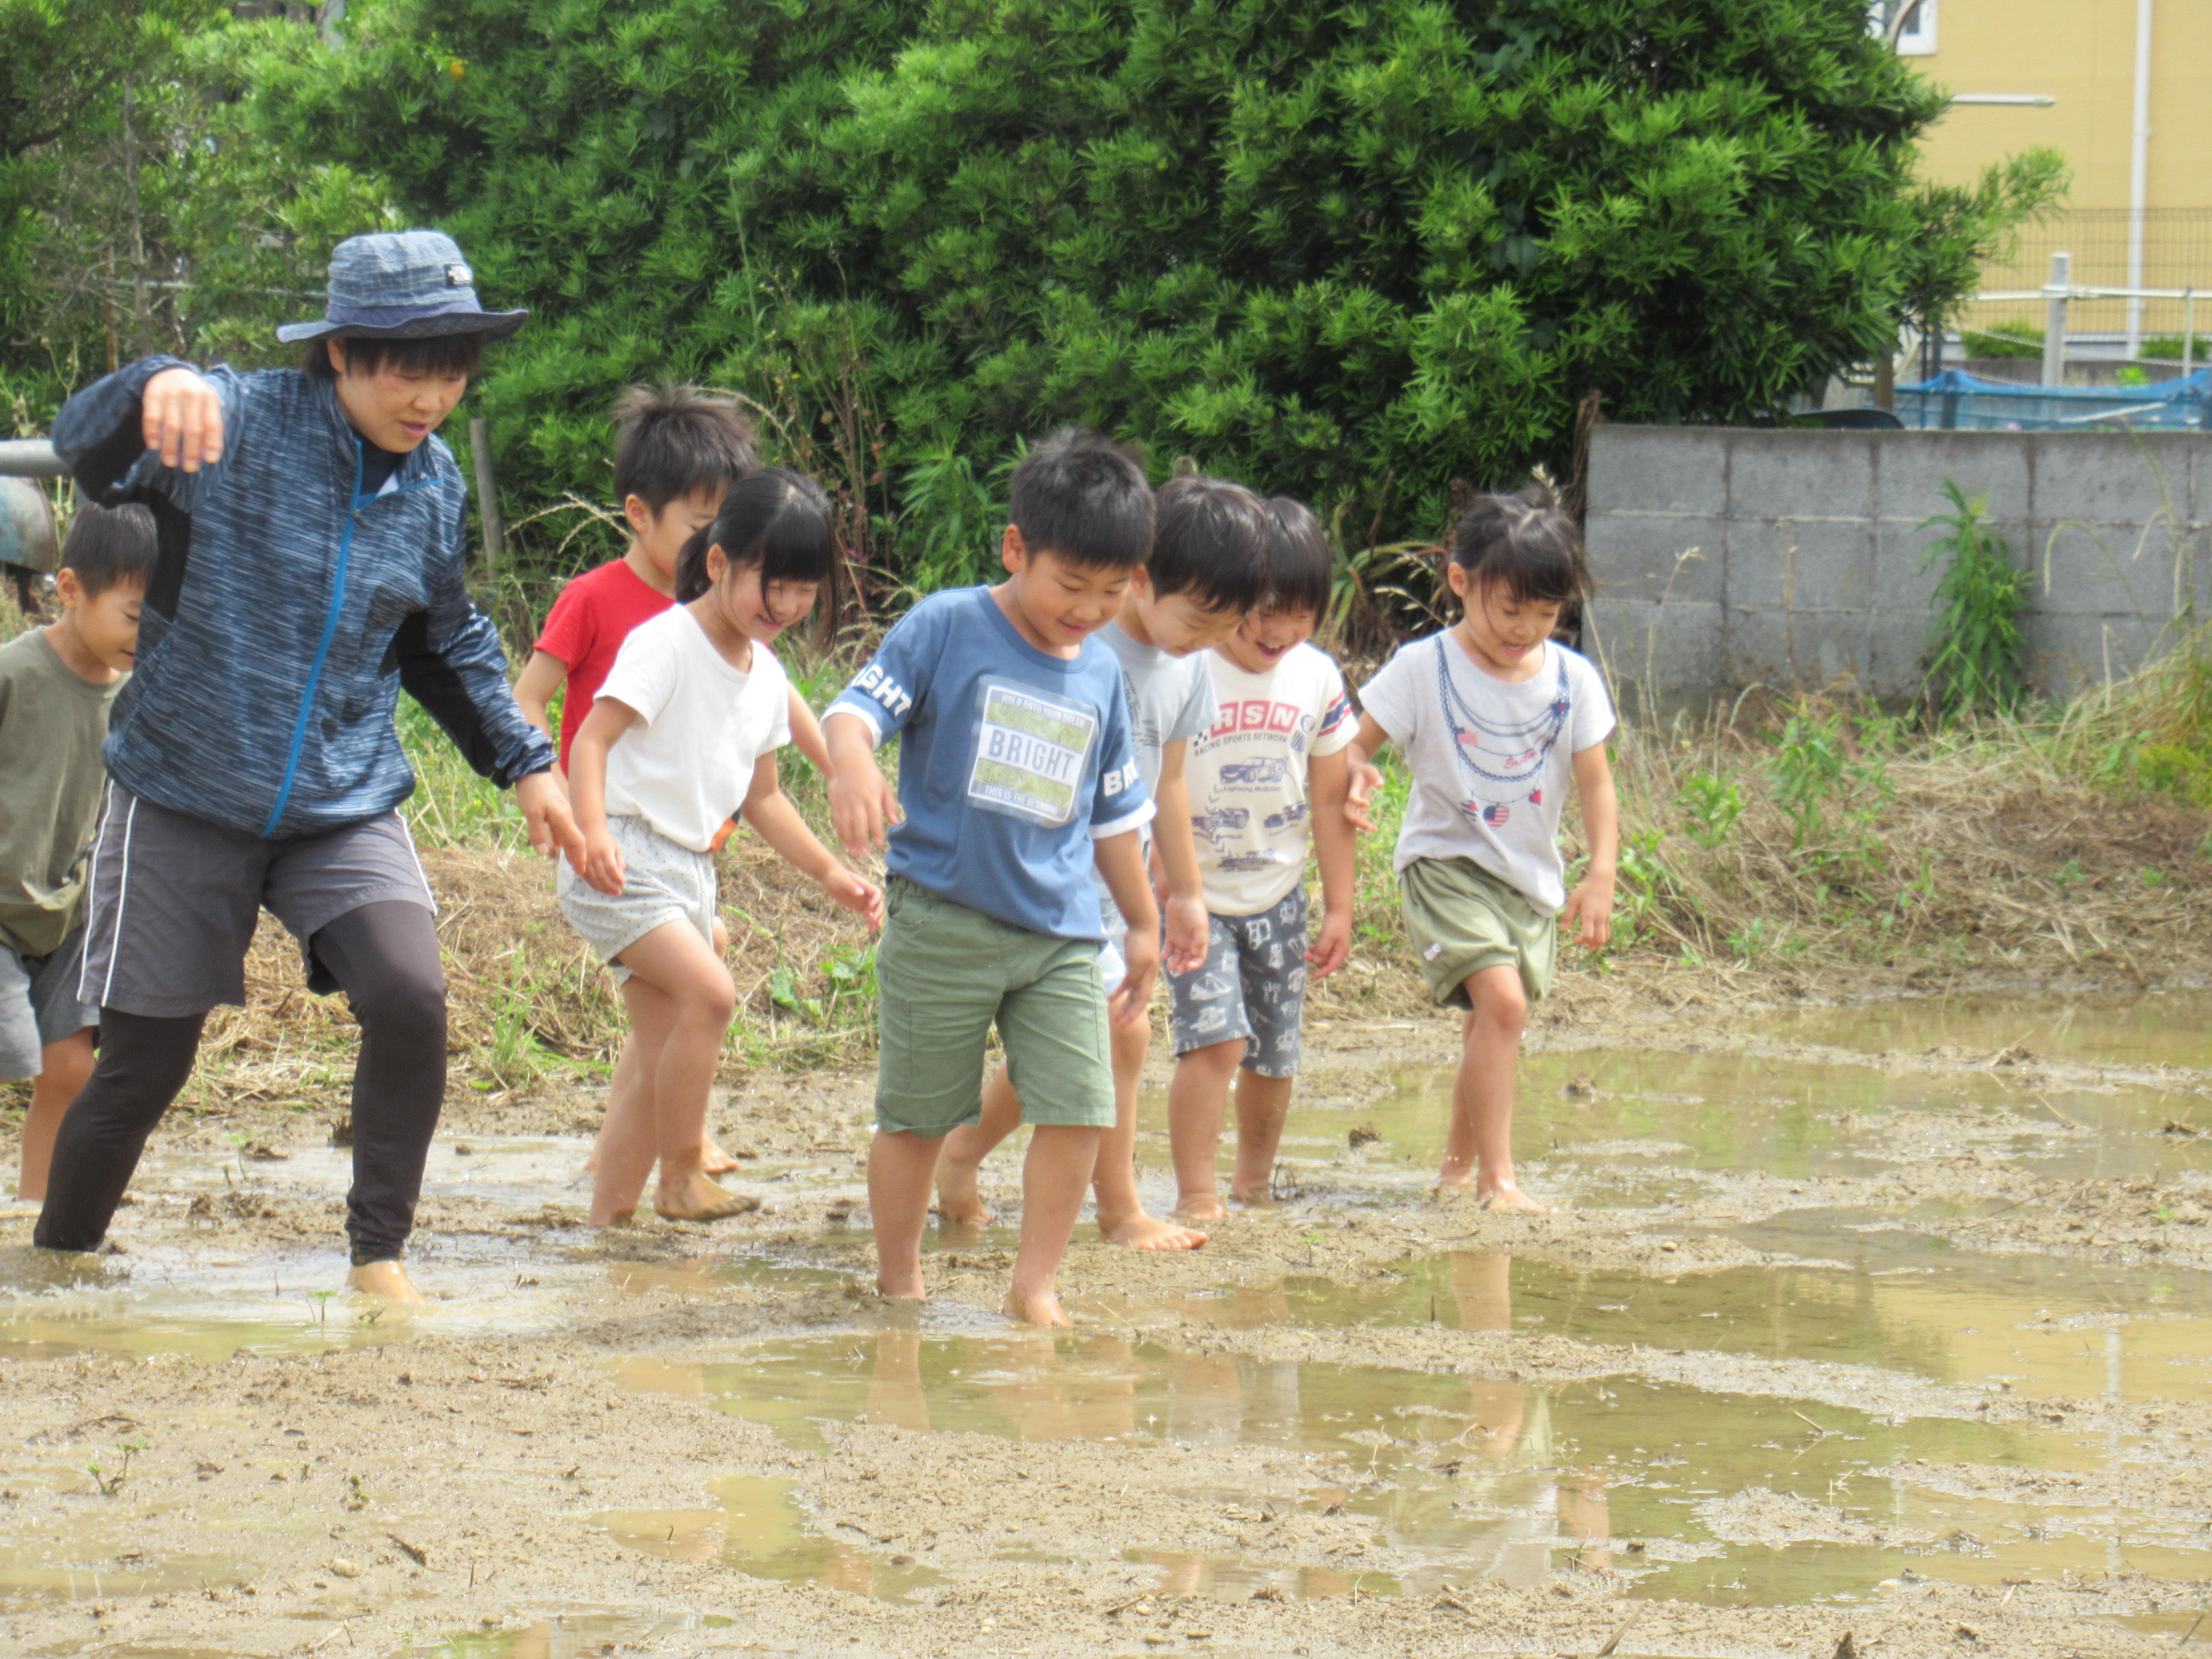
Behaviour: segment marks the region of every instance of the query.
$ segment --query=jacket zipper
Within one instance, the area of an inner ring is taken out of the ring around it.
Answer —
[[[259,835],[264,839],[273,836],[292,793],[312,715],[315,696],[343,610],[351,544],[360,507],[360,489],[366,462],[362,439],[356,438],[356,466],[336,563],[331,599],[320,639],[307,674],[285,769],[272,810]]]

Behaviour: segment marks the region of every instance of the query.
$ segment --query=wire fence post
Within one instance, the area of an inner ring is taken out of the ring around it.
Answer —
[[[2041,382],[2045,386],[2062,386],[2064,383],[2065,333],[2068,305],[2065,289],[2069,281],[2070,253],[2057,251],[2051,254]]]
[[[503,562],[503,528],[501,519],[486,418],[479,416],[470,418],[468,428],[477,484],[487,577],[495,586]]]

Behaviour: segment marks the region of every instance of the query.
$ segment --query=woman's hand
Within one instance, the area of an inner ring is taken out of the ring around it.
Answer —
[[[191,368],[180,367],[160,371],[149,380],[141,396],[143,440],[148,449],[159,452],[162,465],[191,474],[221,461],[224,447],[223,420],[220,399],[213,386]]]

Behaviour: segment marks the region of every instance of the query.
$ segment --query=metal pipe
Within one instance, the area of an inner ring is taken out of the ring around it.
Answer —
[[[2064,384],[2065,333],[2068,302],[2065,292],[2070,275],[2070,252],[2058,251],[2051,255],[2050,294],[2046,311],[2046,327],[2040,384],[2057,387]]]
[[[69,470],[56,453],[50,441],[45,439],[0,441],[0,477],[52,477],[66,476]]]
[[[2150,129],[2149,109],[2154,0],[2138,0],[2134,94],[2128,287],[2139,289],[2143,286],[2143,264]],[[2138,295],[2129,300],[2126,355],[2131,359],[2140,355],[2143,325],[2143,300]]]

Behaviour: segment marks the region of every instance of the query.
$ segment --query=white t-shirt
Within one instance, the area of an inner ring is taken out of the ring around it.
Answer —
[[[1358,726],[1335,661],[1310,644],[1301,643],[1265,674],[1251,674],[1219,652],[1206,653],[1218,714],[1211,729],[1193,744],[1187,763],[1194,830],[1208,911],[1223,915],[1255,915],[1282,900],[1302,881],[1310,840],[1309,764],[1311,757],[1338,753],[1352,741]]]
[[[1565,905],[1564,866],[1556,837],[1576,754],[1601,743],[1615,726],[1613,709],[1601,676],[1586,658],[1551,641],[1536,672],[1526,682],[1507,683],[1477,665],[1451,631],[1405,644],[1359,693],[1364,708],[1405,751],[1413,782],[1394,859],[1400,872],[1417,859],[1467,857],[1522,892],[1539,911],[1554,915]]]
[[[1166,744],[1195,741],[1213,721],[1216,708],[1204,652],[1179,656],[1134,640],[1115,623],[1109,623],[1096,635],[1113,651],[1121,668],[1135,757],[1147,794],[1156,798]],[[1102,878],[1095,882],[1109,938],[1118,938],[1126,927]],[[1149,856],[1152,830],[1148,825],[1141,841]]]
[[[609,750],[605,799],[609,813],[641,815],[662,836],[696,852],[708,852],[718,830],[744,803],[759,757],[790,741],[787,680],[771,649],[755,641],[750,672],[739,672],[723,657],[687,607],[679,605],[635,627],[625,640],[597,696],[618,700],[640,717]]]

